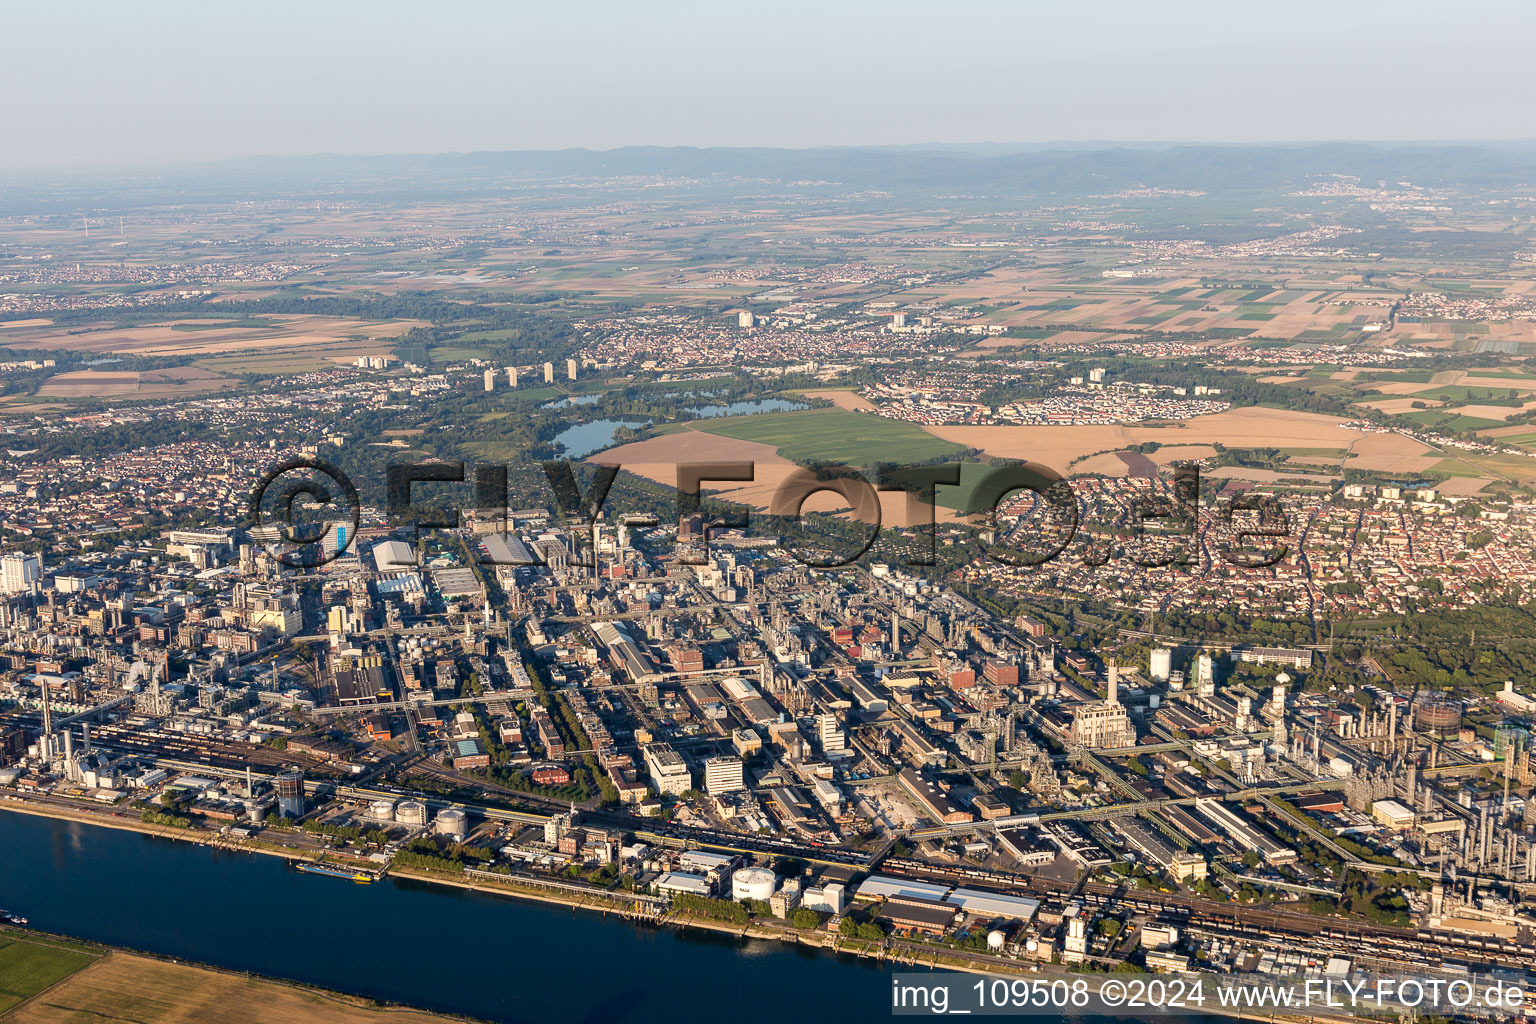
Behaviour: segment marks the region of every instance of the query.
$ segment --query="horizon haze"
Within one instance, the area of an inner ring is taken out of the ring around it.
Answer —
[[[637,11],[606,2],[587,8],[583,17],[537,9],[474,4],[429,16],[404,5],[339,3],[319,11],[280,3],[252,13],[163,3],[158,17],[104,3],[86,4],[82,18],[14,9],[8,17],[11,38],[27,41],[0,70],[0,88],[28,101],[6,105],[0,127],[15,141],[0,161],[6,171],[73,171],[173,165],[252,156],[466,152],[664,145],[810,147],[879,145],[970,146],[989,140],[1187,140],[1194,143],[1355,139],[1501,140],[1527,131],[1525,62],[1536,28],[1516,5],[1488,0],[1469,5],[1448,25],[1440,8],[1425,3],[1333,5],[1309,2],[1277,14],[1188,1],[1154,8],[1118,2],[1096,7],[1092,16],[1063,9],[983,3],[941,16],[917,4],[780,7],[773,15],[678,3]]]

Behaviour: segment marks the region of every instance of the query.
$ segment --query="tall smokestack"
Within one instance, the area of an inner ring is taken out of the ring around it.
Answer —
[[[46,678],[40,678],[43,709],[43,733],[41,751],[45,761],[51,760],[52,744],[52,728],[49,684]]]
[[[1118,667],[1116,662],[1112,660],[1108,663],[1107,671],[1108,677],[1107,702],[1110,707],[1118,706]]]
[[[89,755],[91,750],[89,724],[88,722],[82,722],[82,745],[84,754]]]

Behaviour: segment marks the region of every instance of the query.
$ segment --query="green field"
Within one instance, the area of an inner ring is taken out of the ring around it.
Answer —
[[[465,361],[473,359],[488,359],[490,354],[481,349],[464,347],[444,346],[431,348],[428,352],[430,360],[435,363],[447,363]]]
[[[469,345],[488,342],[505,342],[514,341],[520,338],[523,332],[520,328],[471,331],[452,339],[461,345]]]
[[[1494,378],[1504,380],[1509,380],[1516,383],[1536,386],[1536,377],[1521,371],[1502,371],[1492,372],[1478,371],[1469,373],[1469,376],[1474,376],[1480,378]]]
[[[914,424],[865,413],[833,409],[815,409],[724,418],[708,422],[707,432],[775,446],[783,457],[799,462],[826,461],[869,467],[881,462],[916,463],[962,452],[962,446],[932,436]]]
[[[326,349],[316,347],[308,350],[266,351],[195,359],[191,365],[224,374],[241,375],[246,374],[262,376],[294,374],[334,368],[339,364],[325,357]]]
[[[98,959],[98,954],[66,944],[36,938],[7,935],[0,938],[5,944],[0,946],[0,1014],[8,1011],[20,1003],[49,988]]]
[[[176,323],[171,325],[172,330],[180,332],[191,332],[217,330],[223,330],[232,328],[247,329],[276,329],[284,326],[281,322],[264,318],[252,317],[226,320],[215,323]]]
[[[1442,411],[1434,410],[1424,410],[1405,415],[1406,418],[1426,427],[1460,432],[1466,430],[1480,430],[1504,425],[1503,421],[1480,417],[1456,414],[1448,415]]]
[[[1447,385],[1416,393],[1412,397],[1418,399],[1431,399],[1457,403],[1504,406],[1516,406],[1521,404],[1520,394],[1528,394],[1533,388],[1528,384],[1513,384],[1508,388],[1473,387],[1458,385]]]
[[[1492,454],[1470,453],[1453,458],[1444,459],[1429,468],[1430,473],[1442,473],[1454,476],[1477,476],[1500,477],[1514,480],[1536,476],[1536,459],[1513,454]]]

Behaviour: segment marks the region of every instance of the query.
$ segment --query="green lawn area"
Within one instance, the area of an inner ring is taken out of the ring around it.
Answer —
[[[522,333],[520,328],[470,331],[451,340],[463,345],[470,345],[478,343],[511,341],[519,338]]]
[[[444,346],[444,347],[431,347],[428,352],[429,358],[436,363],[445,363],[489,358],[488,353],[482,349],[462,347]]]
[[[959,453],[962,446],[934,437],[913,424],[870,414],[836,409],[815,409],[732,417],[709,421],[707,432],[776,446],[782,456],[798,462],[830,461],[868,467],[880,462],[913,463]]]
[[[98,958],[98,954],[83,948],[36,938],[0,937],[5,944],[0,947],[0,1014],[5,1012],[83,968]]]

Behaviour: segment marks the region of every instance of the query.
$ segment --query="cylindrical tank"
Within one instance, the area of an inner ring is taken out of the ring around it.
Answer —
[[[427,824],[429,818],[427,806],[420,801],[412,800],[406,800],[398,804],[395,810],[395,819],[398,823],[410,826],[423,826]]]
[[[1454,701],[1438,697],[1419,701],[1414,706],[1414,725],[1416,730],[1429,733],[1440,739],[1456,734],[1460,727],[1462,717],[1460,704]]]
[[[1004,932],[1000,930],[991,930],[987,937],[987,942],[989,950],[996,952],[1003,950],[1006,940],[1006,936]]]
[[[1519,757],[1520,753],[1529,745],[1529,733],[1518,723],[1506,721],[1495,728],[1493,752],[1496,760],[1512,760]]]
[[[1171,671],[1171,663],[1172,651],[1166,648],[1155,648],[1150,652],[1149,667],[1149,676],[1155,681],[1163,682],[1169,679]]]
[[[371,802],[368,812],[368,817],[373,820],[388,822],[394,820],[395,810],[395,801],[387,799],[381,799]]]
[[[285,817],[302,817],[305,812],[305,782],[303,772],[299,770],[288,770],[277,775],[274,781],[277,794],[279,811]]]
[[[439,834],[451,836],[461,840],[467,833],[468,827],[467,815],[461,810],[454,808],[446,808],[436,816],[436,829]]]
[[[264,822],[266,811],[264,806],[258,802],[253,800],[249,800],[244,803],[244,808],[249,822],[253,824],[259,825]]]
[[[738,901],[749,899],[763,901],[769,900],[775,892],[778,879],[771,869],[759,867],[748,867],[737,870],[732,876],[732,897]]]

